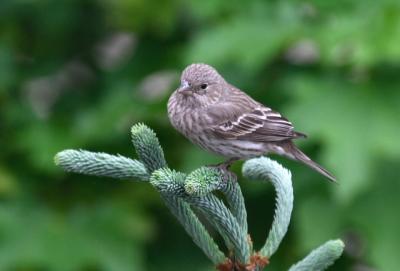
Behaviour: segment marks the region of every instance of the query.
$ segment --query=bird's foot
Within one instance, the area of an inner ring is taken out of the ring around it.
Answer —
[[[231,180],[232,181],[236,181],[237,179],[237,178],[236,174],[231,171],[230,168],[233,163],[234,162],[238,160],[239,159],[233,158],[230,159],[221,163],[216,164],[212,165],[208,165],[208,167],[215,168],[220,171],[223,175],[223,180],[227,182],[227,181]]]

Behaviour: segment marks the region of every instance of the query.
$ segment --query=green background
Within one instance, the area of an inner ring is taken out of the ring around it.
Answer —
[[[143,121],[156,131],[171,167],[188,172],[202,165],[217,162],[222,159],[208,154],[191,144],[170,126],[166,111],[166,100],[179,83],[179,72],[192,62],[204,62],[215,66],[226,79],[260,101],[287,116],[298,130],[310,135],[308,140],[298,140],[298,146],[336,175],[341,184],[335,186],[303,165],[275,157],[293,172],[295,206],[289,231],[278,252],[272,259],[268,270],[285,270],[313,248],[330,239],[342,238],[347,245],[343,257],[329,270],[398,270],[400,245],[400,172],[400,2],[396,0],[290,1],[271,1],[85,0],[0,0],[0,270],[83,270],[87,271],[110,270],[209,270],[213,267],[169,213],[156,192],[149,184],[67,174],[53,164],[53,157],[59,150],[77,148],[134,156],[129,135],[130,126]],[[275,195],[271,186],[241,180],[249,215],[249,227],[256,246],[263,244],[272,219]],[[237,163],[234,168],[239,174],[241,164]]]

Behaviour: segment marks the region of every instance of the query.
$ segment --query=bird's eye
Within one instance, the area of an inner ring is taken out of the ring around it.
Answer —
[[[204,90],[205,89],[209,86],[208,85],[204,83],[205,84],[201,84],[200,88]]]

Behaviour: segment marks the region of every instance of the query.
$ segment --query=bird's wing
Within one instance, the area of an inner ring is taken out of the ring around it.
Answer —
[[[213,108],[214,116],[217,116],[214,123],[209,130],[216,136],[226,139],[248,140],[258,142],[264,142],[279,141],[302,137],[306,137],[306,135],[295,131],[292,123],[278,113],[260,104],[239,90],[234,89],[232,95],[219,105]]]
[[[247,140],[259,142],[264,142],[279,141],[301,137],[305,137],[305,135],[294,131],[293,125],[285,118],[278,113],[266,107],[260,107],[248,112],[244,113],[234,119],[228,120],[213,126],[211,129],[215,135],[225,139],[230,139]]]

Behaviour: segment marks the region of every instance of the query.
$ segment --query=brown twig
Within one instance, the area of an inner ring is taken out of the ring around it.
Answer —
[[[237,261],[230,259],[228,259],[224,262],[218,265],[217,265],[216,269],[220,271],[253,271],[262,270],[265,266],[269,264],[269,259],[260,255],[257,253],[250,257],[250,262],[247,264],[243,264]]]

